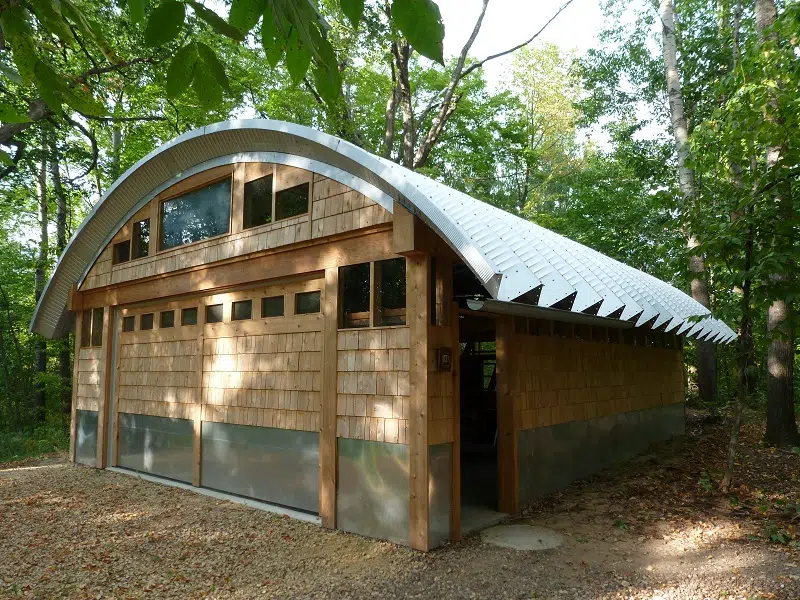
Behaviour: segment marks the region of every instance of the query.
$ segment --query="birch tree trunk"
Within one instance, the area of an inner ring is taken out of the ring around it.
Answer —
[[[660,15],[662,23],[662,47],[670,114],[677,156],[679,183],[684,203],[690,207],[696,202],[697,196],[693,171],[686,163],[689,151],[689,136],[683,101],[677,58],[673,0],[660,0]],[[697,379],[700,398],[705,402],[713,401],[717,394],[716,353],[713,343],[697,341]],[[707,283],[703,258],[695,249],[699,246],[699,242],[693,232],[686,230],[687,248],[690,252],[689,267],[692,276],[691,285],[691,298],[710,309],[710,298]]]
[[[39,213],[40,236],[34,283],[35,299],[38,303],[44,288],[48,253],[49,248],[48,231],[47,165],[48,149],[46,141],[46,134],[43,134],[40,162],[37,177],[37,197]],[[37,334],[34,339],[34,368],[37,378],[34,386],[33,403],[33,422],[38,423],[43,423],[45,419],[45,386],[42,376],[46,373],[47,363],[47,350],[45,338]]]
[[[787,278],[787,273],[773,273],[770,277],[772,286],[777,290],[767,312],[767,327],[769,342],[767,360],[768,369],[766,442],[775,445],[800,445],[794,405],[794,332],[791,303],[783,296]],[[761,43],[776,41],[776,33],[768,29],[776,22],[777,12],[774,0],[755,0],[756,25]],[[778,185],[776,198],[778,219],[791,222],[792,216],[791,197],[784,186]],[[782,146],[771,146],[766,149],[766,167],[768,173],[777,168],[785,151]],[[773,98],[770,104],[777,110],[777,99]],[[776,120],[768,114],[767,119]]]
[[[51,141],[50,152],[50,174],[56,201],[56,246],[57,254],[60,258],[66,246],[67,238],[67,203],[62,184],[59,162],[60,158],[58,147],[56,141]],[[60,395],[62,415],[68,420],[71,414],[71,346],[69,333],[58,341],[58,355],[60,386]],[[114,133],[119,132],[116,128]]]

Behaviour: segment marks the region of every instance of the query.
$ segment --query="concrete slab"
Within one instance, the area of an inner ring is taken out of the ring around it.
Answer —
[[[466,505],[462,505],[461,512],[461,534],[464,535],[498,524],[510,515],[505,513],[501,513],[482,506]]]
[[[481,537],[483,542],[501,547],[524,551],[539,551],[557,548],[563,544],[564,538],[560,533],[543,527],[520,524],[510,524],[492,527],[483,531]]]

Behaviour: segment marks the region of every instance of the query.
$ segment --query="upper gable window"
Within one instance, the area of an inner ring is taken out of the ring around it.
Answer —
[[[281,190],[276,193],[275,206],[275,219],[278,220],[300,215],[308,212],[309,196],[310,183],[307,182],[296,186]]]
[[[170,200],[164,201],[161,206],[160,249],[164,250],[224,234],[229,232],[231,205],[231,179],[225,179]]]
[[[144,219],[133,224],[133,231],[131,243],[131,254],[134,259],[148,256],[149,251],[150,231],[150,219]]]
[[[243,221],[243,228],[246,229],[260,225],[267,224],[272,222],[272,183],[273,179],[272,175],[268,175],[245,183],[244,188]]]
[[[123,242],[113,244],[113,249],[112,264],[116,265],[122,263],[130,261],[130,240],[126,240]]]

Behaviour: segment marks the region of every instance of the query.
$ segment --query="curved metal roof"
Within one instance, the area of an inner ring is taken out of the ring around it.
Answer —
[[[65,334],[70,322],[66,306],[72,284],[83,280],[102,249],[143,202],[204,164],[254,153],[269,153],[323,166],[332,173],[343,174],[366,195],[392,211],[388,198],[396,199],[438,233],[465,262],[494,299],[509,302],[534,290],[538,307],[567,306],[574,312],[620,319],[719,342],[729,342],[737,336],[726,324],[712,317],[709,311],[684,293],[655,278],[564,237],[366,151],[343,140],[303,126],[274,120],[239,120],[219,123],[190,131],[166,143],[140,160],[114,183],[81,224],[66,247],[38,303],[31,324],[31,330],[50,338]]]

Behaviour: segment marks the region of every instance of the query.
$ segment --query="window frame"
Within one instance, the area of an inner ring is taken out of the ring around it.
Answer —
[[[180,309],[180,326],[185,326],[189,327],[198,325],[199,319],[199,312],[198,307],[194,306],[184,307]],[[185,314],[190,313],[194,310],[194,323],[186,323]]]
[[[312,181],[310,180],[305,182],[283,188],[279,190],[273,185],[273,211],[272,222],[275,223],[288,219],[301,217],[310,213],[310,205],[312,201]],[[282,193],[288,192],[304,186],[307,186],[307,194],[305,211],[295,214],[283,217],[278,217],[278,196]]]
[[[159,319],[158,321],[159,325],[159,329],[170,329],[176,327],[175,322],[175,309],[169,309],[167,310],[159,311]],[[172,324],[166,325],[164,323],[165,319],[164,318],[167,314],[171,315]]]
[[[206,324],[220,323],[224,323],[224,315],[225,311],[224,307],[224,303],[217,303],[205,305],[205,316],[204,314]],[[214,308],[219,307],[221,311],[220,319],[209,319],[209,313],[210,309]]]
[[[143,313],[139,314],[139,331],[151,331],[155,329],[155,325],[156,321],[154,312],[147,313]],[[146,317],[150,317],[149,327],[143,327],[143,319]]]
[[[374,285],[374,263],[369,262],[340,266],[338,275],[339,283],[339,288],[338,292],[339,296],[339,322],[338,327],[341,329],[359,329],[368,328],[373,325]],[[350,270],[366,267],[367,275],[367,289],[368,293],[366,301],[367,311],[354,312],[348,313],[345,310],[345,279],[344,274],[346,270]]]
[[[97,308],[86,309],[81,312],[81,324],[79,345],[80,349],[87,348],[103,347],[103,336],[105,325],[105,307],[95,307]],[[99,310],[101,314],[100,323],[100,344],[94,344],[95,330],[95,320],[94,315]]]
[[[271,296],[266,296],[261,298],[260,309],[260,318],[279,318],[285,316],[286,302],[284,293],[279,295]],[[281,299],[281,313],[274,315],[265,315],[264,312],[265,300],[273,300],[275,299]]]
[[[294,315],[320,314],[322,309],[322,305],[321,290],[309,290],[302,292],[296,292],[294,295]],[[319,302],[319,306],[317,310],[311,311],[302,311],[298,310],[298,298],[303,297],[310,297],[314,295],[318,296]]]
[[[152,245],[153,240],[152,236],[153,232],[151,225],[151,217],[145,217],[145,218],[134,221],[131,227],[130,252],[130,260],[135,260],[147,257],[150,255],[149,251]],[[147,223],[148,239],[147,250],[143,253],[136,253],[135,250],[141,251],[141,245],[136,243],[137,237],[138,239],[137,232],[141,232],[141,223]]]
[[[260,175],[249,180],[246,176],[241,186],[241,217],[242,231],[248,230],[258,227],[270,225],[275,223],[275,213],[276,183],[277,179],[274,165],[269,173]],[[270,211],[270,221],[252,225],[247,225],[245,221],[245,216],[247,213],[247,202],[246,189],[247,185],[266,178],[270,178],[270,197],[269,201]]]
[[[121,331],[124,333],[128,333],[136,331],[136,317],[133,315],[123,315],[122,318],[122,324]],[[129,329],[126,329],[126,323],[133,323]]]
[[[231,321],[243,321],[252,320],[253,316],[253,305],[252,298],[246,298],[236,301],[232,301],[231,306]],[[236,316],[236,306],[249,306],[249,316],[240,318]]]
[[[119,242],[112,243],[112,266],[126,263],[131,260],[131,239],[126,239]],[[127,247],[127,257],[120,259],[118,255],[118,249],[122,249]]]

